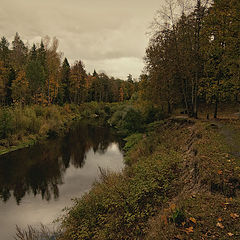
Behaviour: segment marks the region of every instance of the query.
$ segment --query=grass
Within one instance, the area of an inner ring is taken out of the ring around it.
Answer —
[[[239,138],[240,133],[237,129],[238,123],[233,126],[231,122],[226,125],[219,124],[219,121],[215,122],[206,122],[198,121],[192,128],[192,133],[184,146],[187,146],[186,165],[184,168],[183,175],[180,179],[180,190],[178,196],[167,203],[159,212],[156,216],[149,221],[149,230],[145,239],[234,239],[240,239],[240,220],[239,222],[240,204],[239,194],[240,186],[240,162],[239,156],[233,155],[231,146],[227,140],[223,130],[230,127],[234,130],[233,140],[235,145],[240,146]],[[175,208],[180,209],[184,213],[185,219],[178,224],[171,221],[172,215],[170,204],[174,204]]]
[[[36,144],[36,140],[33,139],[32,141],[31,139],[25,142],[22,142],[22,143],[15,146],[11,146],[7,148],[2,148],[4,149],[0,150],[0,155],[1,155],[14,151],[24,148],[31,146],[35,144]]]
[[[56,232],[41,224],[40,227],[36,228],[32,227],[33,226],[28,226],[27,229],[21,229],[20,227],[16,226],[16,233],[15,240],[54,240],[59,236],[59,232]]]

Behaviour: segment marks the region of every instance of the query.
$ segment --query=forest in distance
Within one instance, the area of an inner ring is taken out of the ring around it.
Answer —
[[[17,32],[11,45],[4,36],[1,38],[0,45],[0,100],[2,105],[21,104],[19,105],[38,104],[42,105],[57,104],[62,105],[65,103],[70,103],[79,104],[83,102],[97,101],[100,102],[116,102],[130,99],[131,96],[135,89],[132,77],[130,73],[126,81],[109,77],[103,73],[98,74],[95,70],[92,74],[87,74],[83,62],[80,60],[75,62],[71,67],[66,57],[62,63],[62,53],[57,51],[58,47],[58,40],[54,37],[52,41],[47,35],[40,43],[33,44],[30,48],[21,40],[20,36]]]
[[[29,227],[25,229],[17,228],[16,240],[40,240],[43,235],[48,240],[126,240],[135,239],[158,240],[240,239],[240,233],[240,123],[240,0],[165,0],[163,9],[158,10],[150,28],[149,40],[144,57],[144,68],[138,79],[134,79],[130,73],[124,80],[99,72],[87,73],[83,61],[77,60],[71,65],[66,57],[59,51],[57,38],[44,37],[40,42],[31,45],[25,44],[17,32],[11,44],[5,36],[0,36],[0,155],[12,156],[7,152],[39,143],[43,140],[56,142],[54,155],[47,147],[44,153],[52,162],[48,171],[44,171],[45,165],[41,165],[41,153],[36,160],[36,165],[42,166],[41,172],[47,176],[45,185],[39,182],[33,186],[31,175],[25,183],[26,188],[22,189],[18,186],[19,178],[31,173],[31,168],[22,170],[18,177],[14,173],[19,166],[13,162],[10,181],[5,181],[7,177],[4,171],[9,162],[0,163],[0,182],[3,186],[0,190],[0,199],[7,203],[12,192],[18,204],[27,192],[40,193],[43,199],[50,200],[50,196],[58,198],[58,184],[71,164],[81,167],[84,163],[86,154],[90,148],[104,153],[112,142],[116,141],[123,152],[124,169],[119,172],[100,172],[100,178],[80,199],[75,199],[73,205],[64,212],[58,220],[60,227],[53,231],[44,227],[40,229]],[[86,143],[82,145],[81,133],[89,132],[81,125],[77,134],[72,127],[83,119],[90,123],[92,120],[99,130],[92,130],[99,138],[92,134]],[[69,141],[69,147],[60,139],[68,133],[72,133],[73,141]],[[115,131],[113,135],[101,128],[103,126]],[[64,155],[66,146],[70,150]],[[57,173],[52,177],[52,170]]]

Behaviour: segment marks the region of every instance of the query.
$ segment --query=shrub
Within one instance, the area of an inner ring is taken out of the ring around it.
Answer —
[[[46,112],[45,114],[45,110],[46,108],[42,106],[38,105],[34,106],[35,113],[37,117],[44,116],[45,116]]]
[[[127,151],[128,151],[142,139],[143,135],[144,134],[138,133],[134,133],[136,134],[133,134],[129,136],[124,139],[126,142],[125,147],[124,145],[124,150]]]
[[[147,105],[143,110],[143,114],[145,123],[147,123],[148,124],[153,122],[156,121],[162,120],[166,118],[167,116],[167,114],[163,112],[163,110],[158,107],[156,107],[152,105]]]
[[[143,118],[140,112],[132,107],[126,106],[120,106],[113,114],[111,118],[108,120],[109,124],[115,127],[119,130],[127,134],[131,134],[132,133],[141,131],[143,126]]]
[[[13,127],[13,118],[11,113],[10,110],[4,108],[0,113],[0,137],[1,139],[6,138],[7,138],[12,131]]]
[[[142,128],[143,119],[141,113],[133,108],[128,108],[126,112],[123,117],[123,123],[122,127],[125,129],[127,129],[129,133],[132,133],[140,131]]]

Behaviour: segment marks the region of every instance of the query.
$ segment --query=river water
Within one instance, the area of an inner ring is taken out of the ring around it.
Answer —
[[[123,156],[120,145],[120,140],[109,128],[103,127],[98,127],[84,123],[79,123],[64,137],[53,140],[49,140],[42,144],[28,148],[9,153],[0,157],[0,240],[10,240],[14,239],[16,224],[20,227],[25,228],[29,225],[37,226],[41,223],[48,225],[54,220],[62,214],[62,209],[72,205],[72,198],[80,197],[85,193],[89,191],[94,181],[99,179],[100,171],[98,167],[112,171],[120,171],[124,168],[123,160]]]

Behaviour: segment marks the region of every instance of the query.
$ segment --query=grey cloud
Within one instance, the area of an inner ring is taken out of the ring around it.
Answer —
[[[129,72],[136,76],[140,74],[143,66],[142,60],[147,44],[147,38],[145,34],[151,20],[153,19],[154,13],[160,6],[160,0],[133,0],[129,1],[125,0],[71,0],[67,1],[63,0],[44,0],[40,1],[32,0],[1,0],[0,17],[0,23],[1,35],[5,36],[11,41],[18,30],[22,39],[27,40],[31,43],[36,40],[47,35],[51,37],[56,36],[60,41],[59,49],[72,61],[79,59],[86,61],[86,66],[89,70],[100,67],[105,70],[109,74],[117,77],[126,76]],[[106,65],[111,63],[111,67]],[[96,64],[96,66],[91,65]]]

